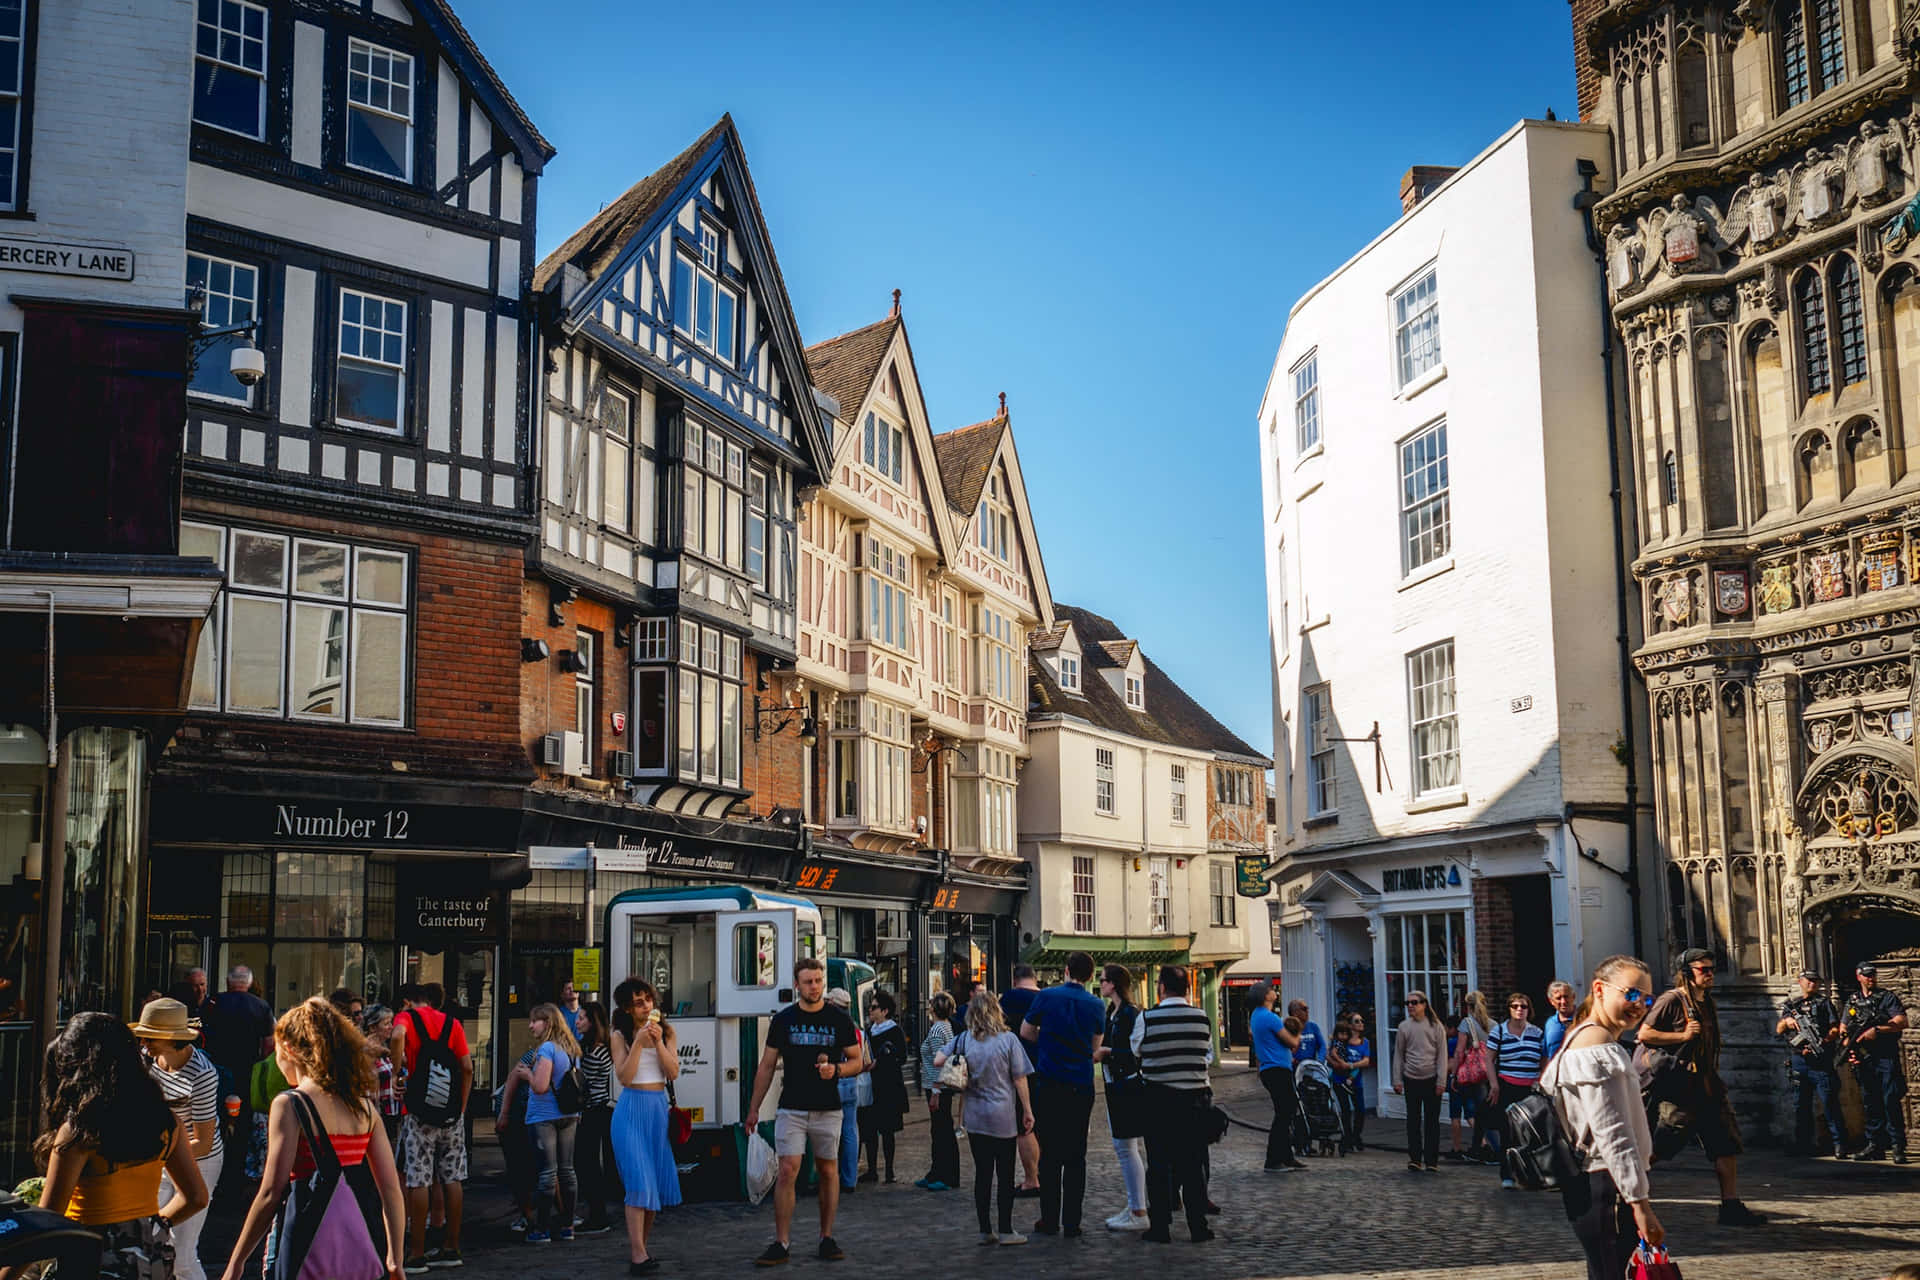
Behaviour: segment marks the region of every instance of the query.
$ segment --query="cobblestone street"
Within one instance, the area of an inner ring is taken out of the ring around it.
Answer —
[[[1103,1113],[1096,1111],[1089,1147],[1088,1233],[1080,1240],[1038,1237],[1018,1252],[981,1249],[976,1242],[969,1157],[962,1156],[967,1190],[929,1194],[910,1185],[928,1166],[928,1127],[911,1123],[901,1137],[895,1186],[867,1184],[842,1202],[837,1237],[850,1256],[836,1270],[846,1275],[980,1274],[1010,1267],[1028,1277],[1122,1276],[1149,1268],[1160,1275],[1232,1280],[1259,1277],[1396,1280],[1470,1274],[1478,1280],[1563,1280],[1585,1272],[1556,1196],[1501,1192],[1493,1169],[1447,1165],[1436,1175],[1409,1175],[1399,1150],[1380,1148],[1353,1157],[1314,1159],[1307,1173],[1279,1176],[1262,1172],[1264,1135],[1238,1126],[1213,1152],[1214,1198],[1223,1208],[1216,1241],[1196,1248],[1177,1224],[1172,1245],[1149,1245],[1098,1226],[1124,1199]],[[1776,1220],[1764,1229],[1734,1230],[1714,1226],[1716,1195],[1710,1166],[1696,1154],[1655,1176],[1659,1209],[1688,1280],[1876,1280],[1898,1262],[1920,1260],[1920,1172],[1891,1166],[1789,1161],[1768,1151],[1743,1161],[1743,1196]],[[485,1141],[476,1154],[476,1180],[470,1192],[465,1277],[487,1280],[537,1273],[588,1277],[621,1275],[626,1254],[622,1232],[539,1248],[517,1244],[505,1228],[511,1212],[499,1188],[497,1149]],[[692,1205],[664,1214],[654,1243],[666,1276],[744,1275],[772,1232],[771,1201],[758,1206]],[[1239,1119],[1265,1124],[1265,1094],[1243,1069],[1221,1074],[1217,1096]],[[804,1197],[797,1208],[793,1271],[833,1269],[813,1258],[815,1202]],[[1371,1137],[1397,1143],[1399,1123],[1370,1119]],[[1037,1215],[1036,1200],[1018,1201],[1015,1224],[1024,1231]]]

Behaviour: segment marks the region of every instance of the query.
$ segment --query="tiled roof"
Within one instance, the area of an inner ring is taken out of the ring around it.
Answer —
[[[1062,691],[1042,662],[1030,663],[1030,692],[1034,715],[1061,714],[1076,716],[1115,732],[1195,749],[1241,756],[1271,765],[1271,761],[1232,733],[1177,685],[1167,673],[1143,653],[1145,710],[1132,711],[1099,671],[1102,667],[1126,665],[1112,658],[1115,647],[1129,651],[1133,644],[1110,619],[1057,601],[1054,606],[1058,623],[1071,623],[1082,642],[1086,662],[1079,694]]]
[[[1138,647],[1137,642],[1129,639],[1096,641],[1097,647],[1115,666],[1125,667],[1129,665]]]
[[[431,13],[442,19],[455,46],[454,52],[471,60],[480,81],[481,96],[498,95],[497,107],[508,116],[508,122],[524,131],[524,139],[538,154],[538,163],[527,167],[537,174],[544,162],[555,154],[555,148],[541,133],[517,101],[446,0],[421,0]]]
[[[839,402],[843,420],[851,422],[870,389],[900,324],[900,317],[895,313],[880,321],[808,347],[805,354],[811,377],[816,387]]]
[[[1029,635],[1029,648],[1040,651],[1050,651],[1059,647],[1065,638],[1067,628],[1064,624],[1048,628],[1037,629]]]
[[[576,265],[593,281],[623,252],[634,235],[654,217],[663,201],[682,183],[719,134],[732,128],[731,116],[725,116],[679,155],[655,172],[640,180],[572,235],[542,261],[534,272],[534,288],[543,290],[565,264]]]
[[[977,507],[1009,420],[1003,412],[995,418],[934,436],[933,441],[937,463],[949,505],[957,512],[971,514]]]

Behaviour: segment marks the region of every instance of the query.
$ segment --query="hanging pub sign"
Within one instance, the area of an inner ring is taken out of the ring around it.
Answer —
[[[398,942],[433,952],[454,945],[494,941],[502,923],[501,895],[490,886],[486,862],[440,860],[412,862],[401,861],[396,867],[394,922]]]
[[[1243,853],[1235,856],[1236,891],[1239,896],[1251,898],[1261,898],[1266,896],[1270,887],[1265,875],[1269,864],[1266,855],[1258,853]]]

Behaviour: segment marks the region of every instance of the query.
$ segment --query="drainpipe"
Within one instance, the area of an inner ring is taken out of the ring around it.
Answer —
[[[1592,160],[1581,158],[1576,162],[1583,188],[1572,201],[1582,218],[1586,242],[1599,267],[1598,298],[1601,316],[1601,349],[1610,487],[1615,583],[1616,628],[1625,776],[1627,879],[1634,954],[1644,956],[1639,841],[1637,754],[1634,745],[1634,678],[1629,627],[1624,507],[1613,359],[1613,325],[1607,289],[1605,251],[1595,229],[1593,210],[1601,195],[1592,188],[1599,167]]]

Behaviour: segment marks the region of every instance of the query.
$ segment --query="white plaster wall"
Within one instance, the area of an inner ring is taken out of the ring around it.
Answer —
[[[11,270],[0,271],[0,329],[19,329],[21,312],[4,298],[11,293],[177,308],[184,302],[186,196],[194,7],[190,0],[62,0],[36,6],[38,30],[26,211],[33,217],[0,220],[0,235],[31,242],[104,245],[132,250],[136,261],[133,281],[106,281]]]
[[[1292,761],[1290,853],[1494,821],[1558,816],[1565,799],[1559,755],[1563,740],[1577,744],[1583,777],[1604,781],[1594,745],[1617,732],[1619,702],[1613,681],[1611,563],[1595,273],[1572,201],[1579,155],[1607,165],[1606,133],[1591,126],[1526,122],[1511,131],[1294,306],[1260,416],[1267,575],[1276,679],[1276,755]],[[1436,809],[1414,802],[1405,655],[1447,637],[1454,640],[1464,802]],[[1450,567],[1401,576],[1398,442],[1443,415],[1447,419],[1453,544]],[[1338,822],[1308,828],[1300,693],[1330,680],[1337,734],[1360,737],[1379,721],[1392,785],[1376,795],[1373,750],[1357,742],[1337,748]],[[1443,377],[1406,395],[1396,386],[1391,294],[1430,263],[1437,264]],[[1295,459],[1291,366],[1310,349],[1318,349],[1322,451]],[[1600,458],[1564,442],[1599,439]],[[1277,547],[1286,544],[1284,611]]]

